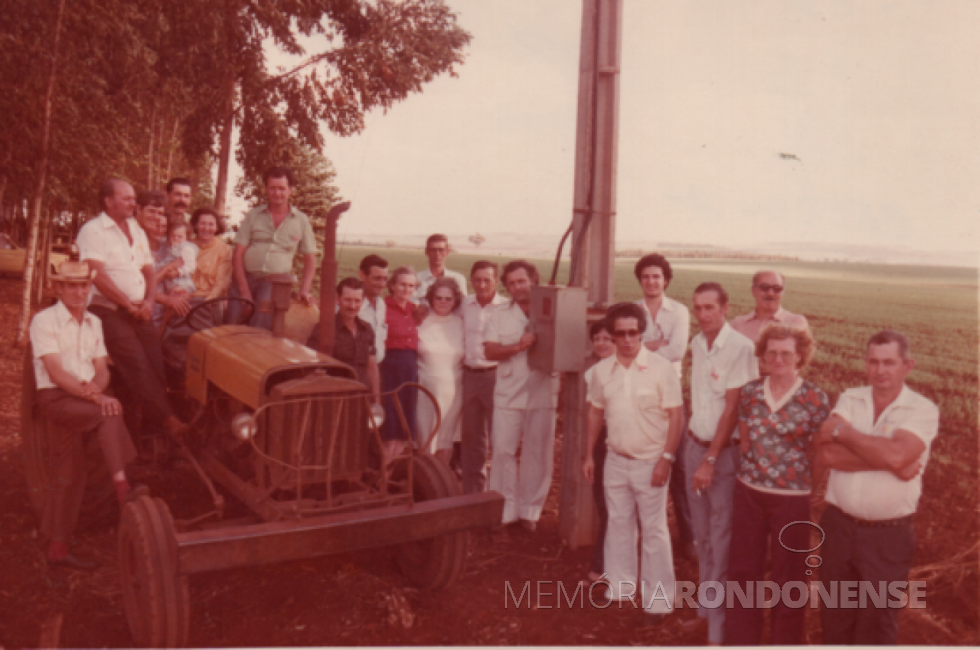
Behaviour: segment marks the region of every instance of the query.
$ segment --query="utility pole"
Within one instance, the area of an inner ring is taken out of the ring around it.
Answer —
[[[583,0],[575,166],[574,204],[570,285],[588,288],[589,314],[598,317],[612,304],[614,291],[616,187],[618,147],[619,90],[622,22],[622,0]],[[581,373],[566,373],[563,392],[563,440],[559,532],[564,542],[571,548],[591,544],[594,538],[594,507],[591,486],[580,473],[586,442],[584,410],[585,404],[585,386]]]

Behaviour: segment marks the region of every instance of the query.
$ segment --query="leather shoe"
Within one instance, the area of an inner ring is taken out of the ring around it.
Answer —
[[[96,562],[87,560],[83,560],[69,553],[62,558],[57,560],[47,559],[48,566],[52,568],[64,568],[74,570],[88,571],[94,569],[98,566]]]
[[[521,519],[521,526],[524,531],[528,533],[534,533],[536,530],[537,522],[530,520],[525,519]]]

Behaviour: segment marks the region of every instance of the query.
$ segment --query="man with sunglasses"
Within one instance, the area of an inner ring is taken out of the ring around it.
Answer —
[[[595,476],[594,448],[603,424],[607,425],[607,452],[604,468],[604,484],[608,517],[604,551],[604,566],[609,583],[609,596],[613,601],[640,597],[645,613],[665,614],[673,610],[675,578],[667,519],[668,482],[680,439],[683,401],[680,381],[670,362],[644,347],[641,337],[648,324],[643,307],[633,303],[622,303],[610,308],[606,318],[612,323],[616,353],[594,365],[588,393],[587,436],[587,456],[581,470],[591,483]],[[639,563],[637,552],[637,536],[641,539]]]
[[[425,253],[429,260],[429,268],[417,273],[418,285],[412,301],[419,304],[426,305],[425,296],[429,288],[438,278],[445,277],[451,278],[458,285],[463,296],[467,296],[467,281],[463,274],[446,268],[446,261],[450,253],[450,246],[446,235],[437,233],[429,236],[426,242]]]
[[[760,333],[769,323],[776,322],[792,327],[803,329],[808,328],[808,322],[804,316],[787,311],[780,306],[785,286],[785,279],[782,274],[772,270],[761,270],[754,275],[752,281],[752,293],[756,303],[755,310],[747,314],[734,318],[731,323],[731,327],[754,342],[758,341]]]

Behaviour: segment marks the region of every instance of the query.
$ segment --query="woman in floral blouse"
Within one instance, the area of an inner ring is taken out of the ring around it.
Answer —
[[[766,578],[766,550],[768,546],[772,560],[770,580],[782,588],[785,583],[797,582],[775,597],[778,602],[772,610],[771,645],[800,644],[804,642],[804,607],[808,593],[806,550],[810,548],[811,526],[806,524],[810,517],[811,465],[808,455],[809,441],[829,415],[829,399],[821,389],[799,377],[799,373],[810,361],[814,352],[814,342],[808,331],[775,323],[763,331],[756,345],[756,356],[764,362],[770,374],[743,386],[739,402],[738,427],[741,444],[741,464],[734,494],[728,580],[737,583],[744,594]],[[754,608],[742,608],[737,592],[726,617],[726,642],[731,645],[758,645],[762,639],[763,609],[756,599]],[[799,603],[799,607],[787,607],[787,596],[790,603]]]

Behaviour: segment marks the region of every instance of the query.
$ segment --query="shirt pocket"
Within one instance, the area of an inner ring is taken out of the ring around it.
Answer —
[[[661,409],[661,397],[658,391],[647,389],[641,389],[636,391],[635,398],[637,407],[642,410]]]
[[[710,370],[708,378],[708,385],[711,392],[716,395],[723,395],[726,391],[726,383],[727,379],[724,374],[714,370]]]

